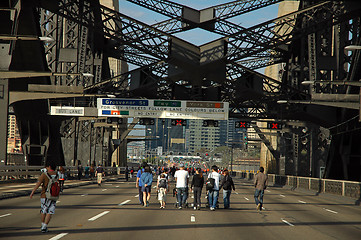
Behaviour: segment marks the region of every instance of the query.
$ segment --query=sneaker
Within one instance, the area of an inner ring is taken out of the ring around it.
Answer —
[[[261,206],[260,202],[257,206],[257,210],[260,211]]]
[[[178,209],[182,209],[182,206],[179,206]]]
[[[48,232],[48,228],[43,228],[42,227],[41,232],[44,233]]]
[[[149,202],[147,200],[146,205],[146,207],[149,207]]]
[[[194,210],[197,210],[197,207],[194,207]]]
[[[215,211],[215,208],[211,207],[210,209],[211,211]]]

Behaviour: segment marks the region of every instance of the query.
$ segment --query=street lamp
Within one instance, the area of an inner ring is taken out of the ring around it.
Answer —
[[[344,47],[344,50],[351,51],[357,50],[361,50],[361,46],[357,45],[352,45]]]

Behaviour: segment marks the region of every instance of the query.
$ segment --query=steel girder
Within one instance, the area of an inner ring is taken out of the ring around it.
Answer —
[[[300,38],[305,35],[313,33],[351,19],[357,15],[360,11],[361,7],[348,11],[344,11],[342,2],[330,1],[326,1],[302,10],[274,19],[239,32],[230,36],[228,42],[230,46],[227,56],[229,60],[234,61],[248,57],[249,57],[258,52],[262,52],[266,49],[273,49],[279,46],[287,44]],[[265,36],[265,38],[255,42],[253,40],[254,33]],[[303,22],[302,27],[298,24],[296,22],[297,17],[303,17]],[[266,42],[262,40],[267,39]],[[282,29],[282,35],[280,33]]]
[[[186,6],[169,1],[153,0],[127,0],[130,2],[149,9],[169,17],[173,19],[171,19],[152,25],[158,29],[161,29],[169,33],[175,33],[198,27],[203,28],[206,30],[211,30],[205,25],[201,24],[207,22],[212,22],[227,19],[274,4],[283,1],[281,0],[247,0],[235,1],[200,10],[196,10]],[[199,17],[203,14],[203,18]]]

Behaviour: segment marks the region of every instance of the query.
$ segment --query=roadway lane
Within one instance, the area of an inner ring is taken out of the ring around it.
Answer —
[[[40,232],[39,195],[35,196],[33,200],[23,197],[0,200],[0,238],[13,239],[108,239],[185,239],[192,236],[198,239],[252,239],[256,238],[271,239],[360,239],[361,233],[361,207],[353,205],[346,200],[323,197],[308,193],[293,191],[276,187],[271,187],[266,190],[264,211],[257,213],[253,197],[253,188],[250,182],[236,179],[236,191],[231,194],[231,210],[218,209],[214,212],[204,208],[200,211],[189,209],[178,210],[173,207],[175,200],[169,193],[167,208],[163,210],[159,209],[159,204],[153,191],[150,208],[145,208],[139,205],[134,182],[116,182],[106,183],[102,186],[90,185],[70,189],[66,189],[57,206],[56,213],[49,226],[50,232],[44,234]]]

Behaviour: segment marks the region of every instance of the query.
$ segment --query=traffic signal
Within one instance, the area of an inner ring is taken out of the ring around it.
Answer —
[[[106,120],[108,124],[115,123],[122,124],[123,122],[123,118],[115,117],[107,117],[107,120]]]
[[[219,121],[215,120],[203,120],[203,125],[201,126],[206,127],[218,127],[219,125]]]
[[[282,129],[282,124],[279,122],[267,122],[267,129],[275,129],[277,130]]]
[[[187,121],[183,119],[172,119],[171,121],[171,125],[174,126],[185,126],[187,125]]]
[[[153,125],[155,124],[155,120],[152,118],[140,118],[139,123],[139,125]]]
[[[250,122],[244,121],[236,121],[235,124],[235,128],[249,128],[250,126]]]

